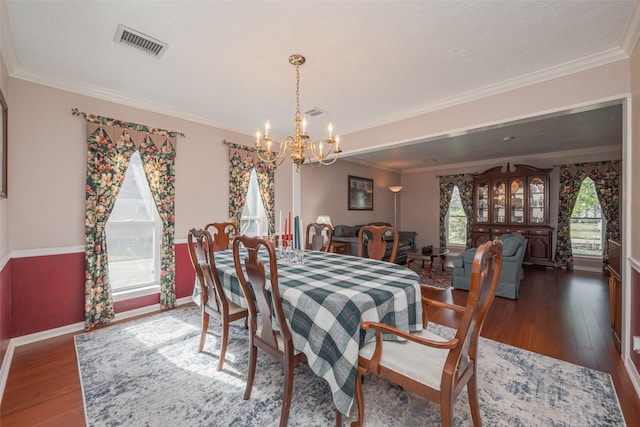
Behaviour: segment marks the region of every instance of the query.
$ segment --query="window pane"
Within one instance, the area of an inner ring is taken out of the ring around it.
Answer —
[[[245,205],[242,212],[240,224],[240,234],[252,236],[264,236],[268,234],[268,221],[260,193],[255,168],[252,169]]]
[[[488,184],[484,183],[480,183],[477,187],[476,192],[477,195],[476,206],[477,217],[476,222],[483,223],[489,221],[488,210],[488,196],[489,188]]]
[[[109,274],[112,290],[116,291],[146,285],[157,282],[159,278],[158,270],[159,264],[159,248],[161,227],[157,212],[143,169],[139,154],[137,150],[132,156],[122,187],[106,228],[107,242],[107,249],[109,257]]]
[[[545,215],[545,182],[537,177],[530,182],[529,191],[529,223],[542,223],[546,222]]]
[[[524,184],[522,180],[517,178],[511,182],[510,187],[510,192],[511,196],[510,201],[510,207],[511,211],[510,220],[511,223],[524,223]]]
[[[578,195],[572,214],[570,231],[573,253],[577,255],[585,255],[602,256],[603,251],[603,247],[602,243],[604,230],[601,209],[597,196],[594,182],[589,178],[585,178],[582,183]]]
[[[456,185],[453,191],[448,213],[447,218],[447,244],[458,244],[465,245],[466,243],[467,227],[467,219],[463,209],[458,187]]]
[[[498,182],[493,185],[493,223],[504,223],[506,220],[505,214],[506,204],[505,194],[506,190],[506,184],[503,182]]]

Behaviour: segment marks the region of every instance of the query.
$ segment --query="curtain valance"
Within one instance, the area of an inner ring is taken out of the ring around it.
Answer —
[[[93,134],[98,127],[103,128],[112,141],[117,141],[120,134],[124,131],[131,136],[133,140],[139,143],[144,140],[147,135],[156,135],[164,138],[149,138],[158,149],[168,141],[171,144],[173,149],[176,149],[177,136],[185,136],[182,132],[170,131],[162,129],[106,117],[88,113],[81,112],[76,108],[72,108],[72,115],[83,116],[87,121],[87,129],[88,135]]]
[[[228,147],[229,155],[229,159],[231,159],[235,156],[242,160],[243,163],[247,163],[248,158],[252,164],[255,165],[261,164],[264,168],[271,169],[275,169],[275,163],[264,162],[257,156],[255,147],[251,147],[234,143],[224,140],[223,139],[223,144]]]

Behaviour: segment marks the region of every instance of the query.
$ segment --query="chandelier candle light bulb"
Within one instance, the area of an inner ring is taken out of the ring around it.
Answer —
[[[272,139],[269,134],[270,130],[270,124],[268,120],[265,124],[265,134],[261,137],[260,132],[256,132],[256,154],[263,162],[274,163],[277,168],[284,160],[288,149],[290,152],[290,157],[298,172],[301,165],[307,161],[313,167],[331,165],[336,161],[341,150],[338,143],[338,136],[333,137],[333,125],[329,122],[328,129],[329,135],[327,139],[318,141],[318,147],[306,132],[307,121],[305,117],[301,118],[300,109],[300,74],[299,67],[304,64],[306,60],[304,56],[297,54],[289,56],[289,62],[296,67],[296,102],[295,129],[294,136],[288,136],[279,143],[278,152],[271,152]],[[327,153],[324,152],[323,143],[328,145]]]

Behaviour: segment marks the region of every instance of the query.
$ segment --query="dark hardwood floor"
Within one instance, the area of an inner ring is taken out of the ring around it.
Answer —
[[[640,425],[640,401],[626,372],[620,356],[615,347],[609,323],[609,299],[606,275],[594,273],[527,269],[521,289],[521,297],[518,301],[496,298],[487,317],[482,335],[501,342],[611,374],[627,425],[632,426]],[[72,334],[20,347],[15,351],[0,411],[0,426],[84,426],[83,401]],[[467,293],[450,289],[446,291],[430,291],[430,296],[463,304]],[[438,311],[430,313],[430,320],[450,326],[455,326],[456,319]]]

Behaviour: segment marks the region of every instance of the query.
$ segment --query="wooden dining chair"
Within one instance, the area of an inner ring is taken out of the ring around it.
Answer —
[[[205,226],[205,230],[209,231],[212,235],[218,250],[225,250],[230,248],[231,236],[235,236],[238,235],[238,229],[235,223],[229,222],[223,222],[221,223],[210,223]],[[210,229],[216,229],[214,231]]]
[[[333,235],[333,227],[329,224],[312,223],[307,225],[306,234],[306,240],[305,249],[308,249],[329,252],[331,246]],[[327,239],[325,242],[325,233]]]
[[[243,291],[249,306],[249,320],[250,342],[249,369],[244,399],[249,400],[255,376],[257,353],[257,349],[261,349],[284,365],[284,391],[282,408],[279,427],[286,427],[289,416],[293,386],[294,367],[298,364],[307,362],[305,354],[294,349],[291,333],[285,317],[279,292],[277,267],[275,251],[273,245],[267,240],[260,238],[241,235],[235,238],[232,245],[235,268]],[[258,254],[261,248],[267,252],[269,263],[269,281],[266,277],[265,266]],[[241,245],[246,248],[247,254],[244,260],[241,259],[240,250]],[[277,330],[273,327],[277,323]]]
[[[362,391],[362,375],[368,371],[387,379],[408,390],[440,404],[441,426],[451,426],[453,419],[453,407],[456,398],[466,385],[467,388],[474,426],[481,426],[477,385],[477,368],[478,340],[485,317],[494,298],[499,281],[502,261],[502,245],[500,240],[486,242],[477,249],[472,268],[471,285],[465,307],[422,297],[423,309],[424,330],[417,333],[408,333],[384,324],[365,321],[362,326],[365,330],[371,329],[376,331],[375,341],[365,345],[360,351],[356,384],[356,401],[358,409],[358,420],[352,426],[361,426],[364,418],[364,405]],[[427,330],[427,314],[428,305],[453,311],[462,315],[453,339],[445,339]],[[382,333],[398,335],[407,341],[382,341]]]
[[[201,335],[198,352],[202,352],[205,342],[209,323],[210,315],[216,316],[220,321],[222,327],[220,355],[217,370],[221,370],[224,364],[229,334],[229,323],[241,319],[247,319],[249,311],[228,300],[224,293],[215,263],[212,237],[208,231],[191,229],[188,234],[188,245],[190,257],[200,286],[200,298],[199,303],[201,310]]]
[[[399,235],[395,228],[387,226],[382,226],[368,225],[360,228],[358,239],[358,256],[364,257],[365,241],[366,238],[366,248],[368,258],[380,260],[384,258],[389,243],[391,243],[391,252],[389,262],[394,263],[397,255],[399,243]],[[394,240],[386,240],[391,236]]]

